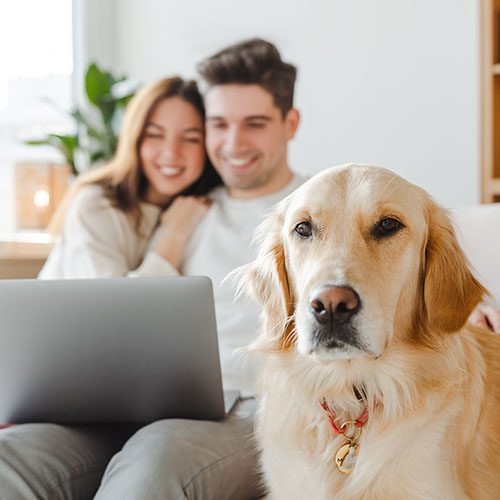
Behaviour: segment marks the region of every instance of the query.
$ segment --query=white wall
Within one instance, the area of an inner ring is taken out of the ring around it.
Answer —
[[[114,0],[72,0],[73,10],[73,30],[74,90],[75,100],[80,106],[85,105],[84,74],[89,63],[96,61],[105,68],[114,68],[114,39],[115,23],[113,19],[114,7]]]
[[[291,148],[291,166],[298,171],[315,173],[331,165],[352,161],[381,164],[423,186],[445,204],[471,204],[479,200],[479,0],[183,0],[112,0],[112,24],[102,38],[109,46],[102,51],[106,60],[112,50],[113,69],[145,82],[174,72],[193,77],[197,61],[228,44],[253,36],[262,36],[276,43],[286,60],[299,66],[296,102],[304,120]]]

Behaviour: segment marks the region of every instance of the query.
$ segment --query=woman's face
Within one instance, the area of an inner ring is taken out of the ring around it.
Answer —
[[[202,119],[195,107],[181,98],[175,96],[164,99],[157,104],[145,126],[143,137],[139,150],[140,161],[148,183],[145,196],[147,202],[162,206],[169,202],[172,198],[196,181],[202,173],[205,161],[204,130]]]

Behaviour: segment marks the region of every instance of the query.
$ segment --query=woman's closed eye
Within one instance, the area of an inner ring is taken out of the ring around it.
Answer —
[[[186,136],[183,138],[184,142],[195,144],[201,144],[203,141],[202,137],[198,136]]]
[[[152,131],[146,130],[144,134],[144,138],[161,139],[163,138],[163,134],[160,132],[156,131]]]

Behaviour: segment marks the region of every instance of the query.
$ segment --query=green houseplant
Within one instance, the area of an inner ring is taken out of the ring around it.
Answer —
[[[124,108],[137,90],[137,85],[123,76],[118,78],[110,72],[102,69],[96,63],[92,63],[88,66],[85,76],[85,94],[90,105],[89,109],[85,111],[76,107],[70,111],[63,111],[71,116],[75,122],[76,130],[75,134],[64,134],[48,133],[40,138],[22,141],[29,145],[49,145],[55,147],[61,152],[71,169],[73,175],[77,175],[88,166],[98,162],[107,160],[114,154],[117,143],[117,133],[118,123]],[[58,103],[50,102],[54,106],[59,108]]]

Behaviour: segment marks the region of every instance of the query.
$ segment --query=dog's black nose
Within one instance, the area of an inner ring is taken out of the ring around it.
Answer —
[[[330,322],[341,323],[350,319],[360,308],[360,300],[359,296],[352,288],[346,287],[322,287],[312,291],[310,302],[310,308],[316,319],[321,324],[326,324]]]

